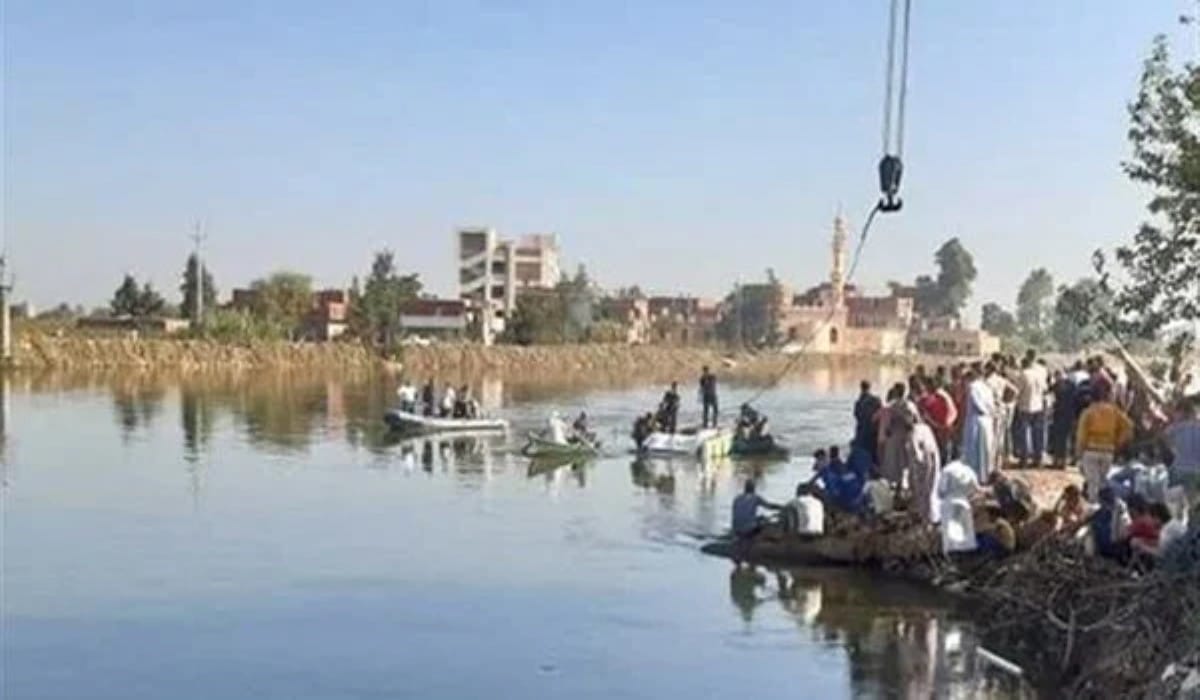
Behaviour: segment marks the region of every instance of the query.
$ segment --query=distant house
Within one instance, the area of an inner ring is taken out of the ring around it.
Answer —
[[[416,335],[425,337],[456,338],[463,336],[467,328],[466,302],[461,299],[420,298],[406,301],[401,305],[399,321],[402,333],[406,335]]]
[[[190,325],[189,320],[180,318],[117,316],[111,317],[94,316],[81,318],[76,321],[76,327],[80,329],[95,332],[128,333],[155,335],[173,335],[186,331]]]
[[[312,307],[302,321],[301,335],[304,339],[318,341],[327,341],[335,339],[345,333],[349,317],[350,299],[348,291],[341,289],[325,289],[314,292],[312,296]]]
[[[620,324],[625,328],[625,342],[629,344],[644,344],[649,342],[651,329],[650,322],[649,302],[647,298],[637,297],[614,297],[601,300],[600,305],[600,318]]]
[[[1000,339],[982,330],[951,327],[935,327],[919,331],[916,336],[916,346],[918,351],[924,354],[977,357],[986,356],[1000,351]]]
[[[714,300],[691,296],[652,296],[647,301],[651,341],[666,344],[685,344],[710,342],[715,339],[716,326],[720,317],[720,304]]]

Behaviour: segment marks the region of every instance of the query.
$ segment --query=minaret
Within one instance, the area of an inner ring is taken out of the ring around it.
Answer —
[[[833,257],[830,277],[832,305],[836,308],[844,307],[845,280],[845,268],[846,222],[840,213],[834,218],[834,227],[832,241],[832,249]]]

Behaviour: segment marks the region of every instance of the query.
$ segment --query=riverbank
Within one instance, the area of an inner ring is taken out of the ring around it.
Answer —
[[[201,372],[272,369],[329,370],[373,370],[453,381],[482,376],[539,381],[556,381],[585,377],[590,379],[627,378],[688,381],[706,364],[725,378],[768,381],[786,371],[817,367],[834,372],[876,367],[903,367],[917,358],[886,356],[840,356],[810,355],[796,360],[777,352],[729,351],[714,347],[633,346],[621,344],[538,346],[483,346],[466,342],[405,347],[395,359],[386,359],[362,344],[351,342],[316,343],[273,341],[237,343],[208,340],[40,334],[32,332],[18,334],[14,348],[14,368],[35,371],[123,370]]]

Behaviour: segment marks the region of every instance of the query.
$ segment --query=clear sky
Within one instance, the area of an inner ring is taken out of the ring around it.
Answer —
[[[785,281],[804,286],[827,274],[830,221],[840,204],[856,226],[876,197],[887,2],[671,0],[647,2],[493,1],[6,0],[4,47],[4,233],[19,292],[42,308],[61,301],[104,304],[126,271],[149,278],[175,300],[193,218],[209,221],[208,262],[223,293],[276,268],[309,271],[320,284],[339,285],[367,269],[373,250],[387,246],[436,293],[454,292],[453,230],[459,225],[490,224],[505,234],[557,231],[569,266],[583,261],[603,285],[716,295],[772,266]],[[1143,213],[1143,196],[1119,171],[1126,148],[1126,107],[1154,33],[1174,35],[1177,55],[1193,56],[1197,42],[1175,24],[1187,0],[914,0],[904,212],[877,222],[857,279],[871,287],[931,270],[935,247],[956,234],[975,255],[980,272],[973,303],[1011,300],[1030,267],[1044,265],[1064,281],[1086,273],[1091,250],[1131,236]]]

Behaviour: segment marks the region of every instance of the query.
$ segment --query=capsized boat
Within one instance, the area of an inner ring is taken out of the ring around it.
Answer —
[[[667,456],[674,455],[689,456],[704,460],[728,456],[732,447],[733,435],[731,431],[715,428],[688,428],[675,433],[653,432],[644,441],[639,452],[646,455],[659,456]]]
[[[599,444],[581,440],[576,440],[565,443],[561,443],[550,440],[536,433],[530,432],[527,442],[522,451],[528,457],[549,457],[554,456],[577,457],[590,457],[599,454]]]
[[[398,409],[391,409],[384,413],[384,422],[391,428],[395,430],[426,433],[459,431],[480,432],[503,431],[508,429],[509,423],[505,419],[491,417],[473,418],[444,418],[433,416],[427,416]]]

